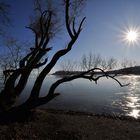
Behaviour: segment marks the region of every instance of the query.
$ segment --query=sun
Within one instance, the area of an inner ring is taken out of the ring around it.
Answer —
[[[122,32],[121,39],[123,42],[129,46],[132,46],[139,45],[140,41],[140,29],[135,27],[128,27],[130,28],[125,28],[125,29],[120,32]]]
[[[137,41],[138,37],[138,35],[137,31],[131,30],[127,32],[126,35],[126,40],[131,43],[132,41],[132,43]]]

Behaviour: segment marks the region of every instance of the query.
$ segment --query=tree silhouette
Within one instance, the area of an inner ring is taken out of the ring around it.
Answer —
[[[5,52],[0,52],[0,67],[3,72],[3,74],[1,74],[3,78],[2,80],[3,80],[5,84],[7,78],[10,76],[14,69],[17,69],[19,66],[19,62],[26,53],[26,49],[28,49],[24,46],[30,46],[26,43],[27,44],[23,43],[19,42],[19,41],[12,37],[8,37],[4,42],[5,42],[4,45]]]
[[[72,75],[70,76],[64,77],[61,79],[52,84],[46,96],[42,97],[39,96],[41,87],[43,82],[45,78],[58,61],[61,57],[67,54],[72,48],[74,44],[78,38],[82,30],[82,26],[85,20],[85,16],[80,22],[78,26],[76,23],[76,16],[70,11],[72,7],[77,5],[79,4],[74,5],[73,1],[78,1],[76,0],[64,0],[65,14],[65,22],[66,30],[68,34],[70,39],[66,47],[66,48],[60,50],[55,53],[49,62],[48,61],[47,56],[43,62],[41,61],[43,57],[53,49],[48,45],[50,41],[54,36],[54,29],[56,28],[56,24],[54,23],[55,19],[55,14],[53,10],[49,9],[42,11],[40,9],[40,16],[35,25],[38,25],[36,26],[32,26],[34,25],[27,27],[34,33],[35,37],[35,43],[33,48],[30,48],[30,52],[27,53],[25,57],[24,57],[19,61],[19,65],[16,69],[12,69],[10,70],[11,74],[10,75],[5,83],[5,88],[1,91],[0,96],[0,108],[1,112],[5,111],[9,111],[9,112],[17,110],[29,110],[43,104],[47,103],[54,98],[60,94],[56,93],[55,94],[55,90],[60,84],[79,78],[83,78],[97,83],[98,79],[102,77],[108,77],[113,79],[118,82],[120,86],[124,86],[113,76],[109,75],[101,69],[99,68],[95,68],[84,71],[79,74]],[[36,79],[32,89],[29,97],[22,105],[16,106],[14,105],[16,101],[16,100],[21,94],[21,93],[24,89],[27,83],[27,81],[32,71],[36,68],[42,67],[43,65],[44,67]],[[101,71],[103,75],[96,76],[94,75],[95,71]],[[80,4],[84,0],[79,0]],[[75,7],[74,8],[76,11]]]

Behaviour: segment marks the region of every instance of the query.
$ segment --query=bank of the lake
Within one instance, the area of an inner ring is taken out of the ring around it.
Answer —
[[[16,140],[28,140],[26,139],[32,140],[30,139],[37,140],[90,140],[139,140],[140,138],[140,120],[138,120],[122,117],[121,118],[117,117],[113,117],[101,115],[94,115],[86,113],[78,112],[61,111],[55,110],[45,110],[41,109],[35,111],[31,118],[28,118],[28,122],[27,120],[23,122],[16,122],[8,124],[1,124],[0,127],[0,139],[5,140],[11,139]]]
[[[105,72],[109,74],[126,75],[140,75],[140,66],[135,66],[131,67],[129,67],[113,70],[109,70]],[[76,74],[79,74],[83,72],[84,71],[68,71],[58,70],[60,71],[55,71],[57,72],[53,73],[53,75],[64,76]],[[94,74],[102,74],[102,72],[101,71],[97,71],[95,70]]]

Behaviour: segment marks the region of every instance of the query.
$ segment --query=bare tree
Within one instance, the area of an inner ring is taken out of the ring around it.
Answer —
[[[113,58],[111,58],[107,61],[108,65],[107,63],[108,67],[108,70],[110,70],[114,69],[117,65],[117,60],[116,59],[112,57]]]
[[[137,65],[137,64],[135,60],[132,60],[125,58],[123,60],[122,58],[121,65],[122,68],[133,67]]]
[[[83,55],[81,59],[80,65],[82,70],[83,70],[83,71],[88,69],[87,66],[87,62],[88,64],[86,55]]]
[[[16,112],[25,110],[29,110],[43,104],[47,103],[54,98],[60,94],[55,93],[56,88],[61,84],[78,78],[82,78],[97,82],[99,78],[104,77],[108,77],[113,79],[118,82],[120,86],[124,86],[113,76],[109,75],[101,69],[99,68],[93,68],[89,70],[82,72],[82,73],[63,78],[58,80],[52,84],[46,96],[42,97],[39,96],[41,87],[44,80],[48,74],[52,69],[61,57],[67,54],[72,48],[74,44],[78,38],[82,30],[82,26],[85,19],[85,16],[80,22],[78,26],[75,22],[77,18],[73,15],[72,14],[73,18],[71,20],[70,11],[73,10],[73,2],[78,0],[64,0],[65,14],[65,20],[66,30],[68,34],[69,38],[69,41],[66,47],[66,48],[60,50],[55,53],[52,57],[50,61],[48,61],[47,56],[43,63],[42,61],[41,63],[41,59],[46,56],[46,54],[50,52],[52,48],[48,46],[50,41],[54,35],[52,36],[53,31],[56,26],[53,23],[55,16],[54,12],[51,8],[46,10],[47,11],[40,11],[39,26],[38,24],[39,30],[39,31],[34,28],[32,27],[34,26],[27,27],[34,33],[35,37],[35,43],[33,48],[30,48],[30,52],[26,54],[26,56],[22,58],[19,62],[19,64],[18,68],[11,71],[12,73],[7,80],[5,84],[5,86],[0,95],[0,107],[1,111]],[[35,68],[42,67],[43,65],[44,67],[36,79],[36,80],[34,84],[29,97],[23,104],[18,106],[14,106],[16,100],[24,89],[27,83],[27,81],[31,73]],[[94,77],[95,70],[96,71],[101,71],[102,75]],[[81,5],[82,0],[79,0],[79,1]]]
[[[100,64],[100,68],[104,70],[107,70],[108,68],[107,60],[106,59],[102,59]]]
[[[10,17],[9,10],[10,12],[10,5],[5,2],[4,0],[0,0],[0,37],[3,37],[5,35],[4,30],[3,28],[9,25],[10,25],[11,22]],[[1,57],[0,62],[1,67],[3,64],[3,68],[8,66],[3,63],[3,59],[6,60],[4,62],[7,62],[9,60],[8,56],[4,56],[3,54],[2,57],[0,53],[0,59]],[[0,80],[3,79],[2,73],[2,69],[0,69]],[[2,42],[1,40],[0,42]],[[0,52],[2,52],[1,50]]]
[[[93,60],[93,66],[94,68],[99,67],[102,60],[101,56],[98,54],[99,55],[94,55]]]
[[[0,52],[0,67],[2,71],[3,69],[4,79],[4,83],[5,83],[7,79],[13,71],[14,70],[18,69],[19,67],[19,62],[26,53],[28,44],[26,43],[22,43],[18,41],[14,38],[10,37],[11,38],[7,38],[5,41],[4,46],[5,47],[4,50],[5,50],[4,52]]]
[[[128,67],[128,63],[129,63],[128,59],[124,58],[121,62],[121,67],[124,68]]]
[[[128,65],[128,67],[133,67],[137,65],[137,62],[134,60],[129,60]]]
[[[99,55],[94,54],[94,56],[91,52],[87,55],[84,54],[81,59],[80,66],[81,64],[81,69],[84,70],[91,70],[89,69],[94,68],[99,67],[102,60],[100,55],[98,54]]]
[[[29,76],[34,68],[37,68],[42,66],[46,64],[46,65],[37,78],[31,92],[30,96],[28,100],[25,104],[26,108],[28,105],[28,108],[39,105],[42,102],[46,103],[56,96],[58,94],[54,94],[54,90],[53,92],[51,87],[50,90],[48,94],[43,98],[39,98],[39,94],[43,81],[48,73],[49,73],[59,59],[61,57],[68,53],[72,48],[72,47],[77,39],[82,29],[82,25],[85,19],[85,18],[82,19],[76,31],[75,24],[75,19],[73,19],[73,22],[69,22],[70,18],[70,17],[69,13],[71,8],[71,4],[69,0],[65,0],[65,22],[67,31],[70,37],[70,40],[65,49],[60,50],[54,54],[54,55],[49,63],[48,64],[47,57],[42,63],[41,60],[52,48],[48,47],[49,41],[53,38],[55,33],[53,32],[56,26],[53,22],[55,21],[55,16],[54,11],[51,10],[53,9],[49,9],[45,11],[38,11],[40,12],[39,25],[39,31],[35,29],[37,28],[32,26],[27,27],[32,30],[35,35],[35,44],[33,48],[30,48],[30,52],[24,57],[19,61],[19,68],[10,70],[11,74],[9,78],[7,80],[5,86],[0,95],[1,105],[1,109],[8,110],[14,105],[16,99],[21,93],[25,87],[27,83]],[[73,27],[71,30],[71,23]],[[18,81],[16,80],[19,79]]]
[[[75,64],[77,63],[69,60],[64,60],[66,61],[61,62],[60,67],[61,70],[66,72],[67,71],[76,71],[77,64]]]

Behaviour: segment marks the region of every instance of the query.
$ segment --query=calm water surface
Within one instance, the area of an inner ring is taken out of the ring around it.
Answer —
[[[96,84],[87,80],[79,79],[61,85],[57,88],[56,92],[58,92],[62,94],[51,101],[51,102],[43,106],[43,107],[47,108],[62,109],[67,110],[82,111],[96,113],[106,113],[120,115],[132,116],[136,118],[140,117],[140,76],[123,76],[118,78],[121,82],[122,83],[127,84],[125,83],[130,83],[130,85],[126,87],[120,87],[114,80],[110,79],[103,78],[98,81],[98,84]],[[60,78],[50,75],[52,76],[48,76],[44,82],[42,87],[40,96],[44,96],[47,92],[49,88],[50,84]],[[19,101],[20,102],[21,102],[27,99],[29,91],[30,91],[34,78],[32,78],[32,80],[28,82],[28,85],[24,91]]]
[[[98,81],[98,84],[93,83],[95,82],[91,82],[88,80],[78,79],[71,82],[65,83],[59,86],[56,91],[62,94],[51,101],[47,104],[40,107],[46,108],[67,110],[80,111],[96,113],[105,113],[110,114],[121,115],[132,116],[136,118],[140,117],[140,76],[134,76],[130,75],[132,76],[126,76],[118,77],[118,78],[123,84],[130,83],[130,85],[125,87],[120,87],[119,84],[114,81],[115,80],[103,78]],[[46,79],[43,84],[40,94],[40,96],[44,96],[46,95],[51,84],[60,78],[55,76],[51,75],[46,78]],[[18,101],[17,104],[19,104],[27,99],[29,95],[28,94],[31,89],[33,85],[35,78],[30,78],[26,87]]]

